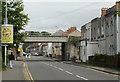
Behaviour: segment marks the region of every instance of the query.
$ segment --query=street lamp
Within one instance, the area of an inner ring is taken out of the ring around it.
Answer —
[[[8,44],[12,44],[13,42],[13,25],[9,25],[8,23],[7,10],[8,10],[7,7],[7,0],[5,0],[5,4],[6,2],[5,7],[5,16],[4,25],[2,25],[1,30],[2,28],[1,33],[2,40],[1,38],[1,43],[3,43],[2,47],[3,45],[5,48],[5,67],[6,65],[6,60],[7,48]]]
[[[8,20],[7,13],[7,0],[6,1],[5,0],[6,4],[5,10],[6,8],[5,13],[5,24],[8,24]]]
[[[6,3],[5,8],[5,17],[4,24],[6,24],[6,26],[8,22],[7,15],[7,0],[4,2]],[[5,67],[7,63],[6,62],[7,49],[7,47],[9,45],[4,44],[6,45],[1,45],[5,47]]]

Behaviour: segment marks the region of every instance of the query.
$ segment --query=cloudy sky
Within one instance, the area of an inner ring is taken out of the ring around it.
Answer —
[[[26,30],[29,31],[42,31],[55,32],[57,30],[62,29],[64,31],[68,29],[69,27],[76,26],[80,31],[81,26],[89,22],[96,17],[100,17],[101,13],[101,8],[109,8],[113,6],[117,0],[85,0],[23,0],[24,2],[25,10],[24,12],[29,15],[30,20],[27,26],[26,25]]]

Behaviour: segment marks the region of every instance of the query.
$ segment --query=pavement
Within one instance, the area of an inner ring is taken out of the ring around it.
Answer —
[[[68,64],[70,64],[83,67],[95,70],[107,73],[115,75],[119,75],[120,77],[120,70],[109,68],[101,67],[89,65],[83,64],[78,63],[81,61],[78,61],[75,63],[71,61],[61,61],[55,58],[49,58],[54,60],[57,61]]]
[[[7,70],[2,72],[2,80],[26,80],[25,74],[24,73],[24,69],[23,65],[24,65],[22,61],[14,61],[14,65],[13,69],[10,69],[8,65],[7,68]]]

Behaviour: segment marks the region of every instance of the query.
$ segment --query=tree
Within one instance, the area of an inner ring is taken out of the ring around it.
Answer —
[[[28,15],[29,14],[24,14],[23,10],[24,12],[24,6],[22,1],[20,0],[19,1],[17,0],[16,1],[12,1],[6,4],[9,4],[7,5],[8,9],[8,24],[12,24],[14,28],[14,44],[16,44],[16,48],[18,48],[19,45],[24,39],[25,34],[24,33],[20,33],[20,30],[24,30],[25,25],[27,24],[29,20]],[[3,13],[2,11],[2,16],[3,20],[2,18],[2,23],[4,23],[5,11],[5,2],[2,2],[2,7]],[[13,45],[10,46],[15,47]]]
[[[28,35],[29,35],[32,36],[30,35],[40,36],[40,32],[38,31],[31,31],[31,33],[30,31]]]
[[[8,24],[12,24],[13,26],[14,31],[13,34],[14,32],[13,36],[14,40],[13,38],[13,44],[9,44],[9,47],[12,47],[13,52],[16,54],[16,60],[17,58],[17,53],[19,45],[23,40],[24,42],[24,39],[25,33],[22,33],[19,31],[24,30],[25,25],[27,24],[30,19],[29,20],[28,14],[24,14],[23,10],[24,12],[24,6],[22,1],[20,0],[14,0],[7,3],[8,12],[7,10],[8,14]],[[2,24],[4,24],[5,13],[5,9],[6,3],[4,2],[2,2]],[[5,52],[3,50],[5,49],[3,49],[2,52]],[[16,44],[16,46],[13,45]],[[4,60],[4,57],[3,58]]]
[[[24,43],[22,48],[25,53],[27,47],[33,43]]]
[[[75,45],[73,46],[78,46],[78,45],[80,38],[81,37],[74,36],[70,36],[68,41],[69,43]]]
[[[50,36],[52,34],[46,31],[42,31],[41,34],[43,36]]]

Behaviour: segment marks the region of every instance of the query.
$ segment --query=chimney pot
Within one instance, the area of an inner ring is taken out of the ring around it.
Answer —
[[[120,10],[120,1],[117,1],[116,4],[116,8]]]
[[[105,16],[106,14],[106,12],[108,8],[102,8],[101,11],[101,16]]]

